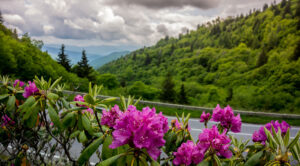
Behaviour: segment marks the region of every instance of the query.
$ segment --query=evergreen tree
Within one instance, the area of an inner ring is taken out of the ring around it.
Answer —
[[[285,6],[283,13],[283,17],[285,17],[286,14],[291,14],[291,2],[292,1],[288,0]]]
[[[297,61],[299,59],[300,55],[300,39],[297,43],[297,45],[292,56],[291,55],[290,60],[295,61]]]
[[[151,63],[151,59],[148,53],[146,55],[145,63],[143,64],[148,65]]]
[[[0,24],[3,24],[4,20],[2,16],[1,10],[0,12]]]
[[[263,11],[267,10],[268,8],[268,4],[266,2],[263,7]]]
[[[83,78],[84,77],[89,78],[89,76],[92,71],[92,67],[88,64],[88,60],[86,55],[86,51],[84,49],[82,52],[82,56],[81,61],[78,62],[78,66],[77,73],[78,76]]]
[[[65,46],[63,43],[60,50],[60,54],[59,52],[57,62],[63,66],[67,71],[70,71],[71,69],[70,61],[65,53]]]
[[[285,6],[287,2],[286,0],[282,0],[280,7],[282,8],[285,7]]]
[[[268,56],[266,55],[266,51],[264,47],[261,53],[258,58],[256,66],[259,67],[267,63],[268,59]]]
[[[179,97],[179,103],[184,104],[188,104],[188,100],[187,99],[185,90],[184,85],[183,83],[181,86]]]
[[[134,51],[133,55],[133,59],[132,57],[133,61],[136,61],[136,53]]]
[[[161,100],[165,101],[174,102],[175,100],[176,93],[174,89],[175,85],[173,81],[171,73],[169,72],[166,76],[166,77],[162,84],[162,91],[160,96]]]

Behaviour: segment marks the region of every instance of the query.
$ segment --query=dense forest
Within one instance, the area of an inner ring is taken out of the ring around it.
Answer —
[[[262,9],[251,9],[248,14],[231,17],[224,19],[219,18],[198,26],[196,30],[190,30],[176,38],[167,36],[159,41],[154,46],[142,48],[107,64],[97,70],[101,73],[108,73],[116,75],[119,82],[105,93],[113,95],[126,94],[141,96],[145,99],[166,101],[170,102],[212,107],[219,103],[223,106],[229,104],[237,109],[289,112],[300,113],[300,62],[299,58],[300,44],[300,0],[284,0],[280,3],[265,4]]]
[[[12,77],[18,78],[24,81],[33,79],[35,75],[40,77],[41,75],[46,79],[53,78],[51,79],[56,79],[62,76],[63,80],[66,84],[66,88],[70,89],[85,90],[87,89],[86,84],[88,84],[88,79],[78,77],[76,74],[69,72],[62,66],[54,60],[51,57],[47,52],[42,52],[41,49],[43,45],[42,41],[31,39],[27,33],[19,38],[16,30],[12,30],[7,28],[3,25],[3,19],[0,23],[0,75],[9,75]]]

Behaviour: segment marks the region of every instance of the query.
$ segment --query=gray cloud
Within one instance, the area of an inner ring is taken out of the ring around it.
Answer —
[[[29,34],[35,38],[44,40],[45,44],[55,44],[62,43],[80,46],[85,45],[133,45],[138,46],[151,45],[166,35],[177,37],[179,33],[188,29],[195,29],[197,25],[212,20],[218,16],[225,17],[229,15],[235,15],[242,12],[247,12],[253,8],[261,8],[264,3],[270,3],[274,0],[171,0],[89,0],[87,1],[77,0],[0,0],[0,9],[5,20],[5,25],[11,28],[15,28],[21,33],[29,32]]]
[[[172,7],[178,7],[191,6],[203,9],[207,9],[217,7],[220,1],[221,0],[107,0],[108,5],[109,4],[118,5],[136,5],[143,6],[149,8],[158,9]]]

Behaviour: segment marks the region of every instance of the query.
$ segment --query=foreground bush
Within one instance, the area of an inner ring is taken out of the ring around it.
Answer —
[[[37,78],[27,84],[19,80],[12,81],[5,77],[1,77],[2,84],[0,88],[0,113],[1,121],[0,136],[1,163],[19,165],[89,165],[90,158],[94,153],[99,159],[98,165],[199,165],[271,165],[275,164],[284,165],[299,162],[300,146],[299,140],[300,131],[294,139],[290,140],[290,126],[285,122],[273,121],[261,127],[259,131],[254,132],[252,139],[254,144],[248,145],[249,140],[242,142],[230,135],[231,131],[237,133],[241,131],[241,120],[240,115],[234,115],[233,111],[229,106],[222,108],[218,105],[214,110],[212,114],[203,112],[200,118],[200,123],[204,123],[205,128],[196,141],[191,137],[189,123],[189,115],[180,117],[168,124],[167,118],[161,113],[157,113],[155,108],[146,107],[138,111],[131,97],[127,101],[121,96],[122,105],[109,106],[105,105],[115,99],[109,98],[104,100],[97,98],[102,86],[89,85],[89,93],[83,96],[77,95],[72,102],[66,101],[62,92],[63,86],[58,84],[60,79],[53,82]],[[71,149],[75,142],[79,142],[83,147],[79,157],[74,156]],[[219,123],[209,128],[207,124],[211,120]],[[61,156],[58,160],[57,155]]]

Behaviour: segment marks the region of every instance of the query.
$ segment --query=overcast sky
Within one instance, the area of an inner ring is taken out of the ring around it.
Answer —
[[[219,16],[223,18],[230,15],[234,16],[243,12],[247,12],[253,8],[261,8],[265,2],[269,4],[274,0],[0,0],[0,8],[5,21],[5,25],[11,28],[16,28],[20,34],[27,32],[34,38],[43,40],[45,44],[59,44],[64,43],[68,45],[80,46],[81,47],[87,46],[110,45],[132,45],[137,47],[148,46],[156,43],[158,40],[166,35],[172,36],[176,36],[186,28],[195,29],[198,24],[204,23]]]

